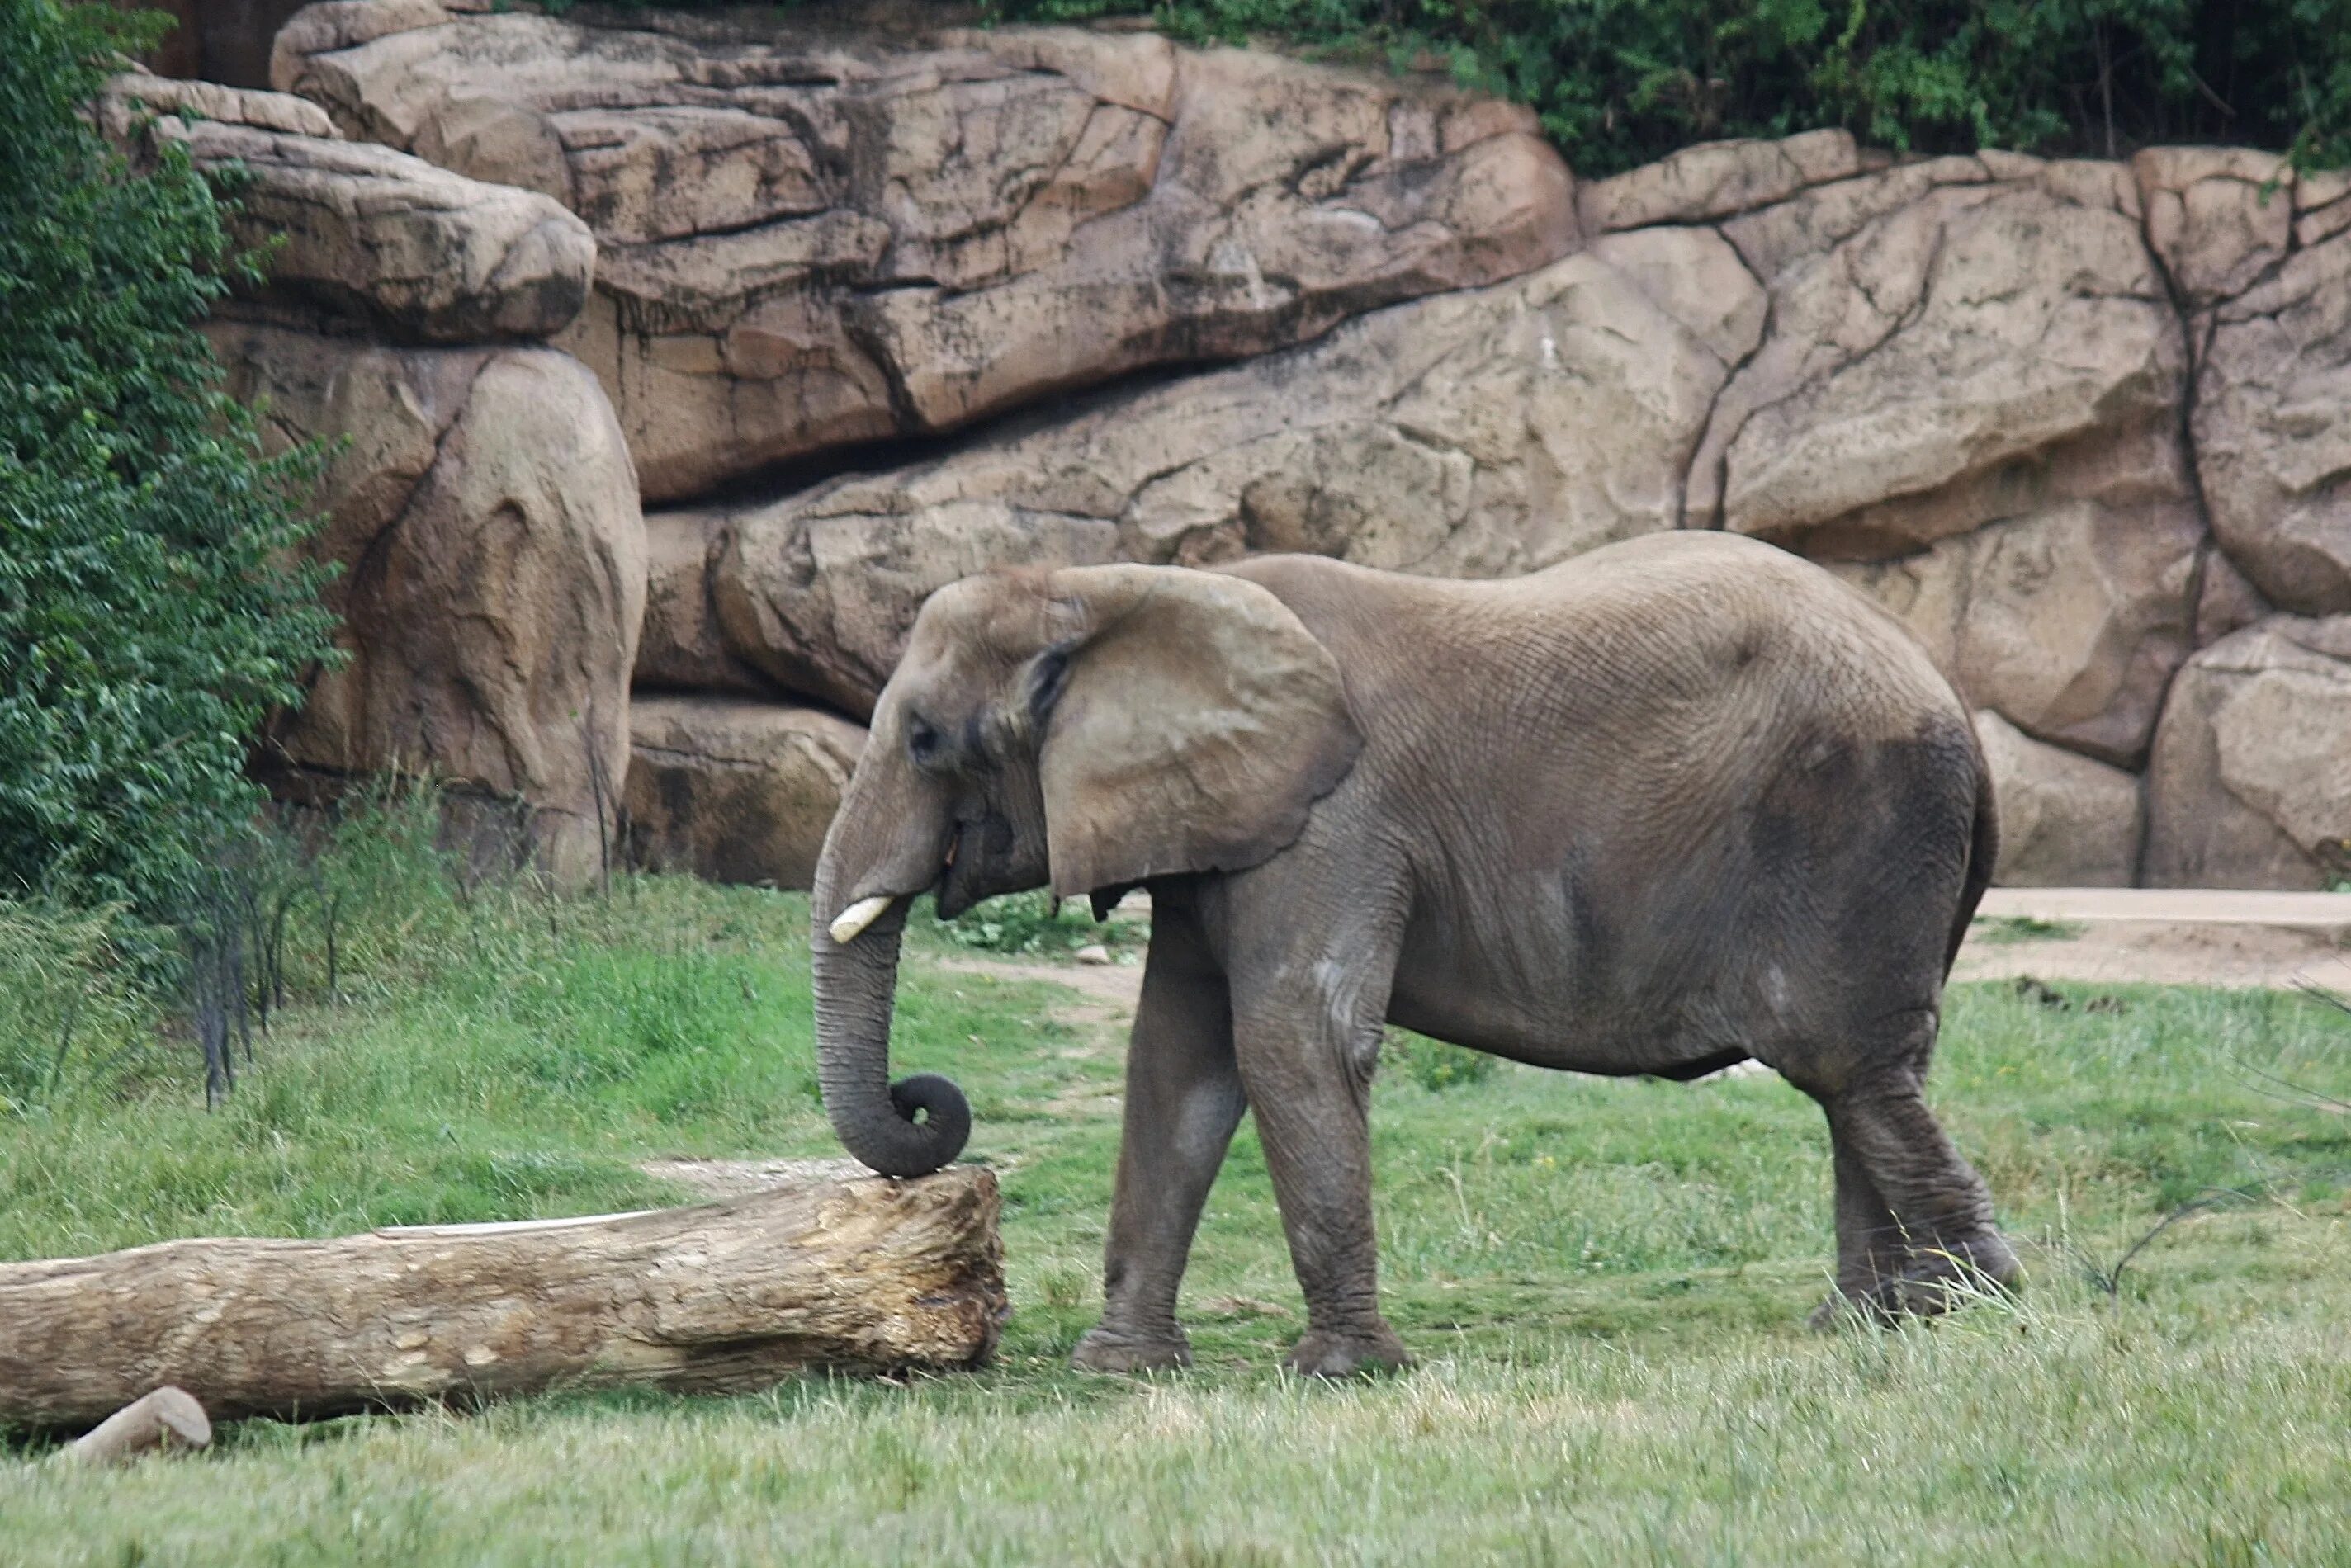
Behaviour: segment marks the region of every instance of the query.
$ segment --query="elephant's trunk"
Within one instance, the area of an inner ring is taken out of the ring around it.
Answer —
[[[819,1080],[829,1118],[844,1146],[859,1160],[885,1176],[913,1177],[929,1174],[952,1161],[964,1147],[971,1126],[967,1101],[955,1084],[944,1077],[922,1074],[891,1085],[888,1051],[902,937],[910,899],[900,896],[847,942],[835,941],[828,927],[872,889],[860,885],[880,876],[888,893],[925,885],[937,869],[899,869],[893,879],[889,861],[918,861],[922,844],[935,846],[944,828],[914,800],[878,801],[876,794],[902,795],[862,763],[820,859],[812,901],[811,949]],[[893,837],[896,853],[872,853],[869,839],[884,831]]]

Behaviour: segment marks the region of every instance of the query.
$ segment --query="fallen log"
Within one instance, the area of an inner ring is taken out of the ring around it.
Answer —
[[[390,1229],[331,1240],[184,1239],[95,1257],[0,1265],[0,1427],[69,1430],[92,1425],[162,1384],[182,1387],[217,1419],[259,1415],[302,1417],[548,1389],[637,1385],[688,1392],[750,1391],[807,1368],[954,1369],[980,1364],[994,1347],[1005,1314],[996,1180],[985,1168],[956,1167],[920,1180],[891,1180],[843,1171],[708,1205],[568,1220]]]

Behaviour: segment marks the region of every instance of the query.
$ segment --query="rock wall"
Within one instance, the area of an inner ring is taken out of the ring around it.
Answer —
[[[270,286],[226,305],[206,327],[234,394],[258,404],[272,449],[318,440],[332,452],[319,499],[327,523],[306,548],[338,569],[327,599],[341,618],[346,664],[311,675],[306,702],[269,722],[256,764],[281,792],[317,800],[360,776],[400,772],[437,780],[461,819],[498,821],[491,802],[523,803],[529,846],[558,878],[575,883],[593,874],[616,839],[618,797],[628,764],[630,686],[644,608],[648,565],[633,464],[601,385],[579,362],[537,341],[563,328],[584,303],[596,245],[583,223],[543,195],[472,181],[381,146],[344,140],[315,105],[282,95],[138,75],[119,79],[100,112],[104,129],[141,157],[177,142],[201,168],[245,170],[237,223],[248,239],[278,238]]]
[[[1044,397],[1155,365],[1243,356],[1312,337],[1343,317],[1402,298],[1506,278],[1562,253],[1576,237],[1572,181],[1527,114],[1485,99],[1422,93],[1240,50],[1186,51],[1150,33],[1008,28],[903,40],[768,26],[756,36],[671,17],[601,27],[534,14],[466,15],[427,0],[346,3],[305,11],[277,39],[276,83],[320,102],[349,135],[380,140],[476,178],[544,192],[587,219],[603,245],[593,304],[560,341],[602,377],[623,420],[649,499],[672,500],[842,444],[946,431]]]
[[[645,617],[632,649],[640,719],[624,784],[641,854],[732,879],[799,881],[916,607],[940,583],[997,564],[1120,560],[1207,564],[1261,550],[1311,550],[1410,572],[1501,576],[1657,528],[1734,528],[1813,556],[1913,628],[1969,698],[2001,785],[2004,881],[2321,886],[2351,869],[2351,179],[2297,176],[2274,156],[2229,149],[2147,149],[2126,164],[1982,156],[1896,161],[1836,132],[1694,148],[1614,179],[1578,185],[1521,111],[1438,87],[1231,50],[1189,50],[1134,28],[862,29],[851,21],[493,13],[488,0],[337,0],[299,13],[278,37],[272,71],[344,132],[502,192],[449,272],[370,286],[313,263],[279,292],[370,314],[376,332],[549,335],[602,384],[652,513]],[[532,202],[568,210],[596,239],[594,275],[569,317],[563,234]],[[489,287],[510,255],[536,289]]]

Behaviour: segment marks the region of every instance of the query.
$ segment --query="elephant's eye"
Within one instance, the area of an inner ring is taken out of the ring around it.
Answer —
[[[943,737],[936,729],[919,716],[910,716],[907,731],[906,745],[910,758],[916,766],[929,766],[938,760]]]

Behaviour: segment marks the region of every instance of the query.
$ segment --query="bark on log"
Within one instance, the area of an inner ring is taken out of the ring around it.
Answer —
[[[916,1181],[860,1176],[807,1180],[716,1204],[571,1220],[393,1229],[327,1241],[214,1239],[176,1241],[101,1256],[0,1266],[0,1427],[69,1429],[92,1425],[162,1383],[182,1386],[218,1419],[261,1414],[306,1417],[550,1388],[647,1385],[692,1393],[755,1390],[802,1368],[965,1368],[987,1358],[1005,1316],[996,1180],[985,1168],[956,1167]]]

